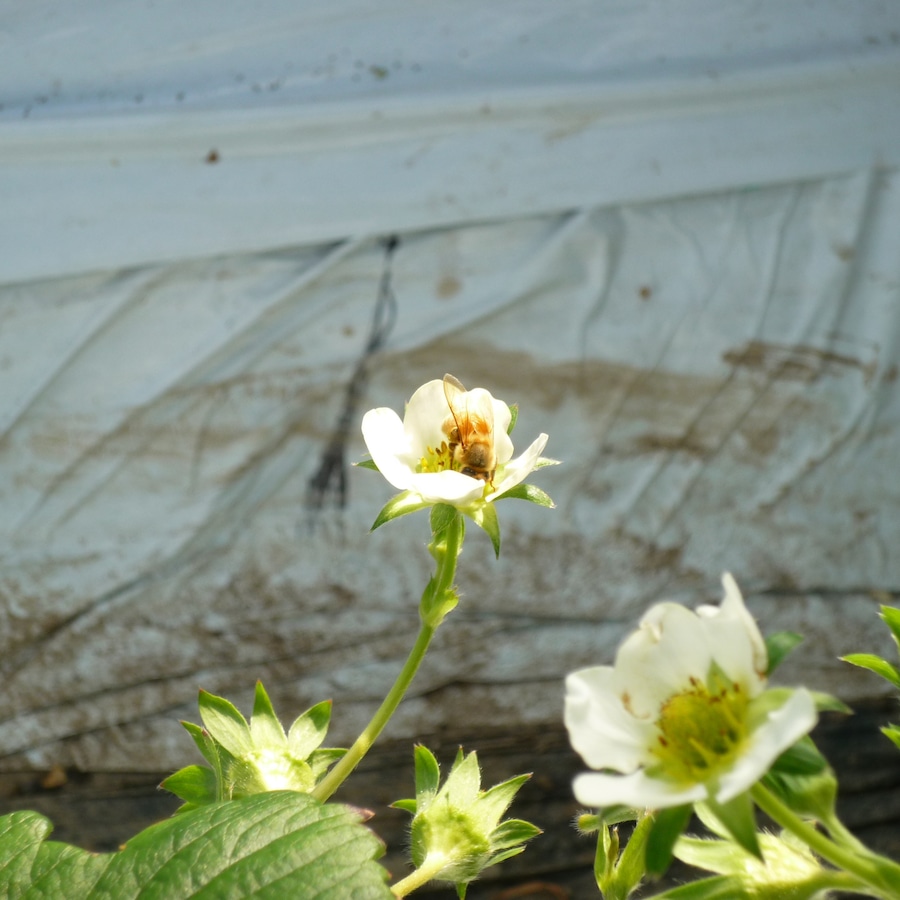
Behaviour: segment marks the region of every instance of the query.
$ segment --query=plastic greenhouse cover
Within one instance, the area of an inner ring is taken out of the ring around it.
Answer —
[[[265,0],[252,4],[170,0],[149,4],[103,0],[25,4],[3,0],[0,17],[0,282],[451,225],[826,176],[900,161],[900,5],[862,0],[817,0],[809,3],[636,0],[393,2]]]
[[[545,430],[562,465],[539,476],[559,506],[553,513],[510,502],[501,513],[504,547],[500,562],[473,528],[460,569],[464,599],[392,727],[394,736],[420,734],[460,720],[472,728],[559,721],[561,676],[572,667],[604,660],[647,603],[664,595],[694,601],[716,597],[721,569],[732,568],[768,629],[805,632],[805,674],[846,699],[874,689],[861,675],[838,671],[837,655],[873,646],[881,631],[874,594],[900,584],[898,458],[900,330],[900,185],[898,181],[900,5],[859,2],[530,3],[216,4],[204,2],[0,4],[0,672],[0,764],[163,769],[184,762],[185,739],[172,720],[192,716],[197,683],[246,705],[258,676],[287,709],[334,697],[336,744],[352,736],[397,671],[429,566],[421,517],[366,532],[391,490],[373,473],[349,468],[364,452],[356,424],[367,405],[401,406],[417,384],[448,371],[521,405],[517,443]],[[389,234],[401,234],[390,268],[396,307],[377,361],[365,355]],[[362,362],[369,378],[353,407],[353,374]]]

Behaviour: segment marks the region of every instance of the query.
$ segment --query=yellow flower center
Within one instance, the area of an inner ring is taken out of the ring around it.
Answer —
[[[426,447],[426,453],[420,460],[416,468],[416,472],[423,473],[439,472],[447,470],[457,468],[454,464],[453,455],[447,442],[443,442],[438,448]]]
[[[749,700],[739,684],[727,681],[722,672],[712,674],[707,685],[692,679],[690,688],[667,699],[663,704],[656,724],[658,731],[657,744],[651,751],[659,761],[660,773],[675,781],[685,783],[702,783],[729,765],[739,753],[746,739],[746,711]]]

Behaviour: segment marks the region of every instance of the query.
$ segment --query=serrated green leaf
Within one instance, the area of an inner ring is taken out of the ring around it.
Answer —
[[[231,702],[201,689],[199,700],[200,716],[209,735],[232,755],[238,757],[246,755],[252,751],[253,745],[249,725],[243,716]]]
[[[891,664],[876,655],[868,653],[854,653],[841,658],[851,664],[868,670],[886,679],[896,688],[900,689],[900,672]]]
[[[652,822],[649,827],[645,855],[646,872],[652,876],[661,876],[668,868],[672,859],[674,844],[687,826],[690,819],[692,807],[688,804],[660,810],[654,813]]]
[[[788,631],[782,631],[771,634],[764,639],[768,656],[768,667],[766,675],[770,676],[792,650],[804,640],[803,636],[797,633]]]
[[[295,757],[301,759],[306,759],[320,746],[326,735],[330,722],[332,703],[329,699],[319,703],[307,710],[292,723],[288,737],[288,742],[291,754]]]
[[[72,846],[46,840],[52,830],[52,824],[43,816],[33,811],[19,811],[0,818],[0,896],[12,898],[31,898],[84,897],[105,869],[106,860]],[[70,892],[72,875],[77,886],[78,894]]]
[[[374,531],[382,525],[401,516],[406,515],[431,506],[429,502],[422,500],[418,495],[405,490],[388,501],[379,513],[370,529]]]
[[[258,749],[263,747],[272,748],[282,748],[288,745],[284,730],[275,712],[270,699],[261,681],[257,681],[256,685],[253,710],[250,722],[250,732],[253,743]]]
[[[514,486],[497,497],[491,502],[496,502],[502,499],[519,499],[531,502],[546,508],[555,508],[555,504],[547,493],[535,485],[530,483],[523,482]]]
[[[123,850],[108,857],[108,864],[90,893],[91,900],[213,900],[224,897],[256,898],[274,900],[288,896],[295,900],[345,900],[350,897],[366,900],[393,900],[386,883],[386,872],[374,861],[384,852],[380,840],[360,823],[358,813],[338,804],[321,805],[308,795],[278,791],[194,810],[151,827],[130,841]],[[64,895],[73,899],[86,894],[74,891]]]
[[[217,784],[215,772],[206,766],[192,765],[181,769],[166,778],[161,782],[160,787],[172,793],[187,803],[198,805],[212,803],[217,800]]]

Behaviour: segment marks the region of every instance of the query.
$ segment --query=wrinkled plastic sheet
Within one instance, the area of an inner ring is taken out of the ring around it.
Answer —
[[[281,0],[244,4],[170,0],[136,5],[126,0],[0,4],[0,113],[0,281],[13,281],[426,229],[837,175],[900,162],[900,5],[852,0],[817,0],[811,3],[637,0],[544,2],[342,2],[327,4]]]
[[[355,406],[346,407],[347,391],[364,353],[387,254],[383,242],[368,241],[143,268],[4,288],[0,294],[0,356],[5,366],[0,454],[4,706],[0,740],[8,763],[133,766],[136,746],[148,768],[176,764],[184,747],[173,717],[191,715],[189,699],[198,685],[241,698],[261,676],[289,710],[328,696],[338,700],[338,736],[361,724],[405,656],[428,567],[426,519],[412,516],[369,534],[367,528],[392,491],[375,473],[350,468],[365,453],[357,427],[368,405],[401,406],[417,384],[448,371],[521,405],[517,442],[550,433],[549,453],[565,462],[537,479],[559,503],[555,512],[507,502],[501,510],[503,554],[495,563],[486,537],[472,528],[459,574],[464,599],[393,728],[396,735],[426,733],[464,714],[468,723],[557,720],[562,673],[606,657],[646,604],[664,595],[695,602],[716,598],[719,572],[733,570],[768,629],[793,628],[811,635],[802,671],[846,697],[872,688],[835,663],[837,654],[880,642],[875,593],[898,584],[897,390],[900,191],[893,175],[864,173],[826,181],[430,232],[403,238],[392,260],[396,318]]]
[[[835,660],[843,652],[890,647],[875,613],[898,587],[898,347],[900,195],[896,171],[896,6],[830,2],[807,6],[686,4],[677,19],[655,4],[514,4],[319,8],[270,2],[265,9],[136,7],[108,3],[30,7],[3,21],[0,87],[0,533],[0,765],[163,770],[182,764],[188,743],[174,720],[197,717],[191,699],[200,685],[249,706],[255,679],[262,678],[285,718],[328,696],[336,699],[333,744],[353,738],[391,682],[415,634],[417,601],[430,572],[424,515],[367,530],[391,490],[375,473],[351,468],[365,454],[357,423],[368,406],[401,406],[418,384],[448,372],[520,406],[517,445],[546,430],[559,465],[535,477],[559,504],[555,511],[504,503],[500,562],[473,526],[458,574],[463,597],[389,733],[417,737],[464,720],[470,729],[559,721],[562,674],[577,666],[606,661],[648,603],[665,596],[695,603],[717,598],[719,572],[732,569],[767,631],[790,628],[810,637],[782,671],[850,699],[879,689]],[[377,299],[389,273],[394,306]],[[373,324],[386,330],[371,354]]]

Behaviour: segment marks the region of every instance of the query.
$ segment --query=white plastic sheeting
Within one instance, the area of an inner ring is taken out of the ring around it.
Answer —
[[[4,764],[164,769],[182,763],[188,743],[173,719],[191,715],[196,686],[246,699],[261,676],[286,717],[327,696],[336,698],[335,741],[352,738],[392,679],[414,635],[416,603],[429,570],[424,516],[366,531],[390,490],[375,473],[347,468],[365,452],[355,425],[341,433],[346,394],[367,344],[390,233],[402,235],[390,267],[396,307],[352,422],[370,405],[400,406],[419,383],[447,371],[521,405],[518,442],[546,430],[562,466],[539,474],[560,508],[502,505],[503,558],[495,563],[486,538],[471,528],[458,578],[464,595],[391,731],[409,737],[448,727],[559,721],[562,673],[607,658],[629,624],[660,594],[697,602],[716,596],[719,571],[734,570],[767,630],[790,627],[812,636],[794,669],[848,698],[879,689],[834,659],[882,640],[876,598],[900,585],[897,366],[900,361],[900,186],[897,175],[900,6],[835,2],[804,5],[672,4],[271,4],[249,7],[30,4],[0,19],[0,434],[0,667],[0,751]],[[329,459],[347,476],[346,489],[316,487]]]
[[[617,0],[405,2],[264,0],[255,4],[168,0],[148,4],[103,0],[22,4],[5,0],[0,8],[0,278],[8,281],[456,224],[832,175],[900,161],[900,10],[895,3],[864,0],[819,0],[811,3]]]

